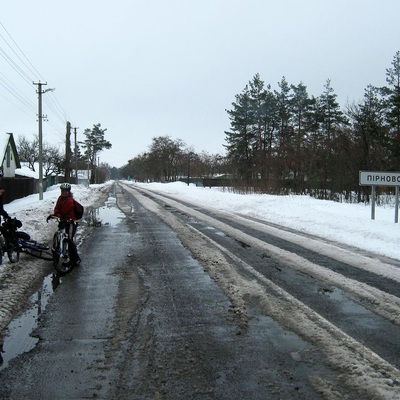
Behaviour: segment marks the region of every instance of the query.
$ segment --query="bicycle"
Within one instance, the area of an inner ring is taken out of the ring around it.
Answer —
[[[9,218],[4,222],[3,222],[0,228],[0,264],[2,264],[4,254],[7,254],[8,258],[11,263],[15,263],[19,261],[20,257],[20,253],[25,253],[35,257],[50,261],[52,259],[52,255],[47,244],[33,240],[28,233],[17,230],[22,227],[22,222],[15,218]]]
[[[71,224],[75,224],[73,220],[64,220],[60,218],[51,216],[50,219],[56,219],[58,223],[58,230],[54,234],[52,248],[52,258],[54,266],[57,272],[61,275],[65,275],[71,272],[80,260],[77,254],[76,246],[73,240],[69,238],[68,232]]]

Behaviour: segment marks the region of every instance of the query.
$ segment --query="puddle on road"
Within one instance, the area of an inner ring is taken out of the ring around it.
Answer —
[[[48,303],[50,297],[59,285],[62,284],[62,280],[69,277],[61,278],[53,273],[44,278],[41,288],[34,294],[30,297],[28,309],[12,321],[0,336],[0,370],[5,369],[10,361],[14,358],[23,353],[32,350],[37,344],[39,339],[30,336],[32,332],[37,326],[38,319]],[[90,226],[99,226],[106,225],[115,226],[125,217],[116,206],[116,199],[113,197],[109,197],[104,206],[87,210],[84,223]]]
[[[90,226],[94,226],[109,225],[115,227],[124,217],[120,210],[116,207],[116,197],[109,197],[106,202],[104,206],[98,208],[88,209],[87,214],[85,218],[85,222]]]
[[[44,279],[43,284],[40,290],[30,297],[29,302],[30,305],[25,312],[10,323],[6,330],[7,334],[0,348],[1,352],[0,357],[1,369],[5,368],[10,360],[16,356],[32,349],[37,343],[39,339],[30,336],[31,332],[36,328],[38,319],[42,311],[44,310],[53,291],[52,275],[49,275]]]

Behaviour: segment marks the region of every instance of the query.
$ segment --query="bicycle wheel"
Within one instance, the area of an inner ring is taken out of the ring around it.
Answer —
[[[64,239],[62,243],[62,254],[58,253],[59,247],[54,251],[53,249],[53,260],[54,266],[57,272],[61,275],[65,275],[71,272],[74,267],[74,263],[71,260],[71,254],[70,244],[68,239]]]
[[[19,240],[29,240],[31,236],[27,233],[22,231],[17,231],[12,237],[11,239],[7,240],[6,249],[7,254],[8,258],[11,263],[15,263],[19,261],[20,257],[21,250],[22,250],[19,243]]]

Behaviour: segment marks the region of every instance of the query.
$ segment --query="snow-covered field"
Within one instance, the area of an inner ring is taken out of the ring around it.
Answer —
[[[371,207],[363,204],[349,204],[317,199],[306,196],[279,196],[260,194],[235,194],[216,188],[208,188],[198,187],[180,182],[166,184],[156,183],[143,184],[135,183],[140,187],[157,190],[161,193],[176,196],[181,200],[187,200],[200,206],[206,206],[229,212],[260,219],[328,239],[400,260],[400,224],[394,223],[395,215],[394,207],[376,207],[375,220],[371,220]]]

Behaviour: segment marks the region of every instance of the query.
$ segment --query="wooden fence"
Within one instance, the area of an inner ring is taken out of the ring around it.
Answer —
[[[22,198],[34,194],[39,193],[39,184],[38,180],[34,178],[24,177],[17,177],[13,178],[2,178],[0,186],[6,190],[3,196],[3,204],[7,204],[11,202],[16,199]],[[45,177],[43,180],[43,191],[46,191],[47,187],[48,187],[63,181],[63,179],[59,177],[50,176],[52,177]]]

